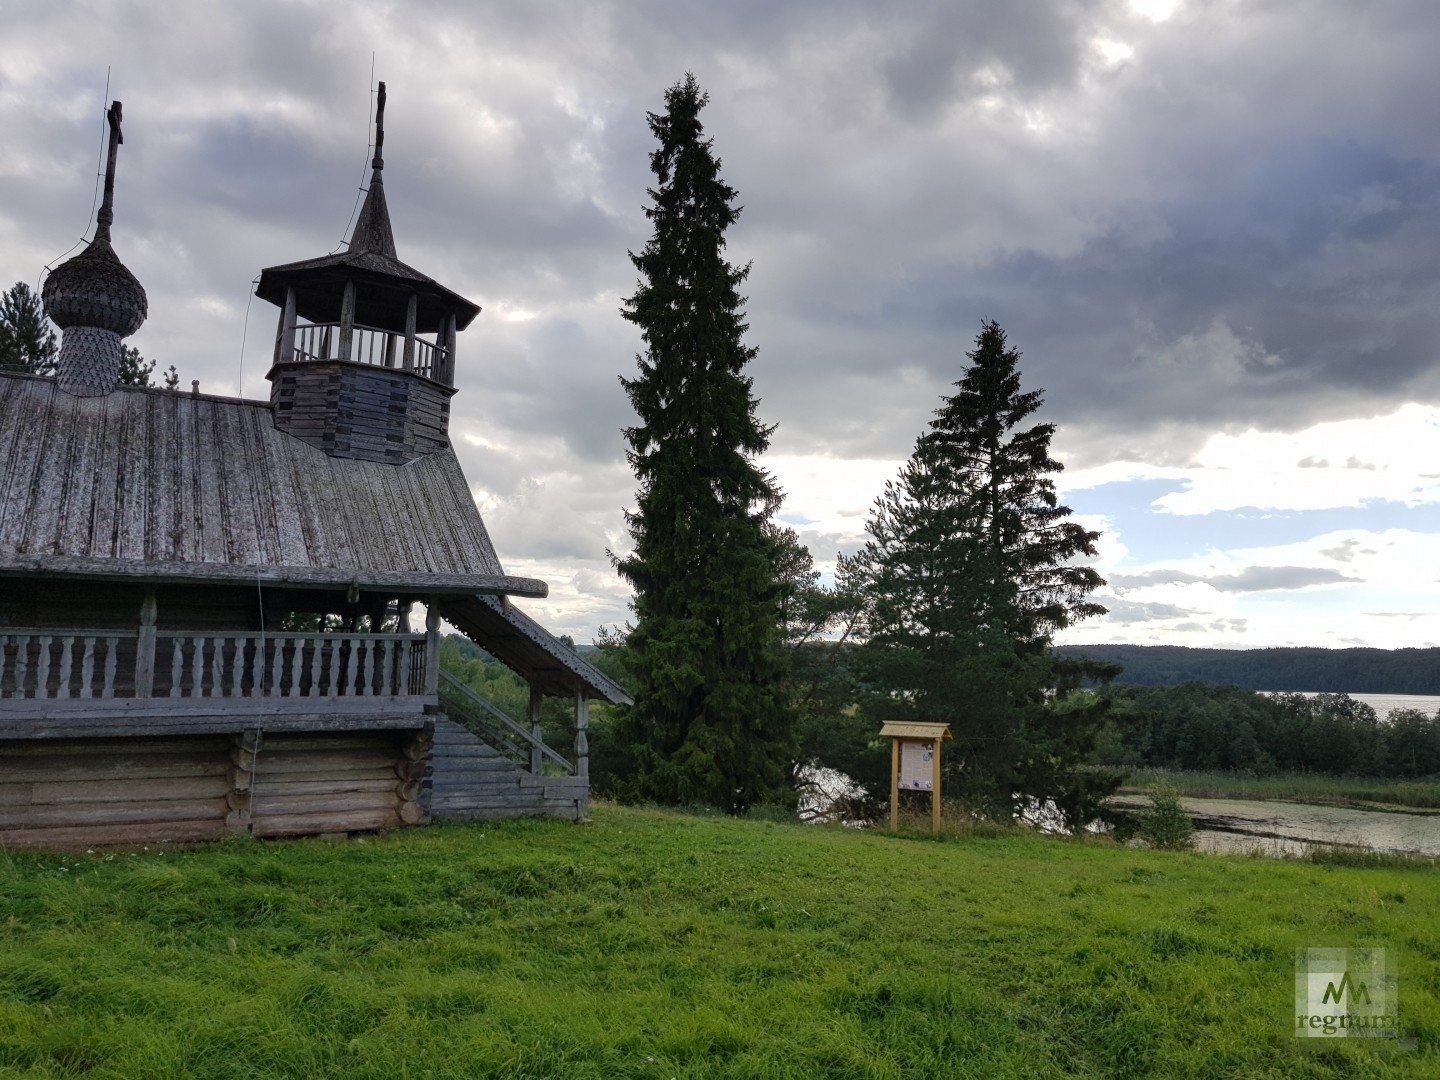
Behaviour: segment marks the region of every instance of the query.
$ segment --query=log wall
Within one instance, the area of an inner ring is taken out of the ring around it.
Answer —
[[[231,740],[227,735],[171,738],[29,740],[0,742],[0,847],[32,846],[53,848],[219,839],[226,834],[227,797],[232,788],[230,752]]]
[[[422,731],[371,731],[348,733],[268,733],[253,731],[230,735],[0,741],[0,847],[63,848],[215,840],[237,830],[263,837],[337,833],[398,827],[428,821],[423,782],[431,748],[431,733]]]
[[[256,836],[264,837],[373,830],[423,823],[429,818],[420,797],[432,741],[429,732],[367,732],[348,735],[277,734],[263,736],[258,754],[252,751],[253,739],[236,748],[231,756],[246,785],[244,795],[236,798],[237,825],[246,824]]]
[[[448,447],[449,398],[454,390],[409,373],[366,365],[331,361],[280,365],[271,372],[275,428],[321,449],[332,457],[400,464]]]

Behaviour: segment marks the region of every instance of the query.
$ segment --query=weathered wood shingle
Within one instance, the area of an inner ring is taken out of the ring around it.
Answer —
[[[0,573],[34,572],[203,581],[231,580],[394,587],[401,590],[545,596],[544,583],[505,575],[452,450],[445,447],[403,466],[335,458],[274,428],[269,403],[129,388],[102,397],[80,398],[63,393],[52,379],[0,373]]]

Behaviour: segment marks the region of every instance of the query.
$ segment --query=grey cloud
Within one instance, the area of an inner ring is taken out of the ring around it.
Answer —
[[[1251,566],[1235,574],[1223,575],[1199,575],[1173,570],[1154,570],[1136,574],[1112,574],[1108,581],[1113,587],[1134,588],[1160,584],[1206,583],[1219,591],[1237,593],[1299,589],[1317,585],[1358,582],[1364,579],[1347,576],[1330,568]]]
[[[1270,567],[1257,566],[1249,567],[1234,576],[1210,578],[1210,584],[1223,592],[1250,592],[1298,589],[1316,585],[1357,582],[1363,579],[1348,576],[1328,568],[1292,567]]]
[[[890,103],[902,115],[925,118],[960,98],[980,96],[992,88],[974,79],[979,69],[992,64],[999,68],[997,75],[1016,90],[1028,94],[1073,82],[1077,78],[1085,48],[1084,33],[1090,23],[1083,5],[1058,0],[1039,1],[1022,6],[979,6],[948,4],[916,8],[920,15],[905,19],[906,9],[896,9],[903,44],[893,50],[881,66]]]
[[[1127,626],[1148,622],[1179,618],[1195,614],[1192,610],[1165,603],[1145,603],[1110,597],[1099,597],[1099,601],[1109,610],[1103,621]]]
[[[1350,562],[1358,555],[1375,555],[1375,549],[1362,547],[1359,541],[1349,539],[1332,548],[1321,549],[1320,554],[1337,561]]]
[[[1246,632],[1249,620],[1245,618],[1232,618],[1226,619],[1222,618],[1211,622],[1209,628],[1215,631],[1242,634]]]

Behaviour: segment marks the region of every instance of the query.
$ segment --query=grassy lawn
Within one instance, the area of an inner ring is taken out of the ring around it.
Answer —
[[[1142,790],[1151,785],[1159,784],[1177,787],[1186,796],[1284,800],[1349,805],[1383,804],[1421,808],[1440,808],[1440,782],[1423,780],[1411,781],[1395,779],[1338,777],[1309,773],[1289,773],[1263,777],[1247,777],[1236,773],[1137,768],[1130,771],[1125,790]]]
[[[942,840],[600,807],[589,825],[537,821],[430,828],[352,842],[240,843],[159,853],[0,856],[0,1076],[175,1077],[843,1077],[847,1078],[1012,1077],[1432,1077],[1440,1075],[1440,874],[1420,868],[1364,868],[1135,850],[1019,834]],[[1419,1049],[1368,1040],[1296,1040],[1291,1036],[1295,947],[1383,945],[1399,970],[1402,1025]]]

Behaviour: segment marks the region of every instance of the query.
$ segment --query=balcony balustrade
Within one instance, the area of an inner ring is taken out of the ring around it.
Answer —
[[[448,362],[450,350],[415,335],[409,363],[406,363],[404,334],[355,323],[351,327],[348,356],[344,346],[343,324],[339,322],[325,323],[298,323],[294,328],[294,347],[288,355],[277,353],[278,362],[312,362],[345,360],[379,367],[402,370],[448,384],[452,381]]]
[[[344,712],[353,707],[401,704],[404,698],[418,705],[435,700],[436,657],[427,634],[268,633],[236,635],[146,630],[132,631],[73,629],[0,628],[0,712],[17,713],[38,701],[83,703],[101,700],[147,702],[169,713],[202,699],[222,699],[263,709]]]

